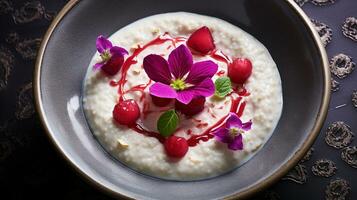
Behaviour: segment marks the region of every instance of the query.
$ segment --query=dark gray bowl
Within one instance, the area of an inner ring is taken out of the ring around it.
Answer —
[[[37,109],[48,135],[60,152],[76,170],[97,186],[117,196],[144,199],[197,199],[242,198],[257,192],[282,177],[304,155],[315,139],[326,115],[330,94],[330,79],[325,51],[308,18],[292,0],[218,0],[175,1],[157,0],[136,1],[128,0],[93,0],[79,1],[75,0],[68,3],[53,22],[44,38],[37,60],[35,76],[35,93]],[[81,103],[81,89],[86,69],[95,50],[94,42],[98,34],[109,35],[118,29],[138,19],[155,14],[174,11],[187,11],[221,18],[240,27],[260,40],[270,51],[279,68],[283,84],[284,106],[282,117],[272,137],[260,152],[251,160],[235,171],[209,180],[186,182],[164,181],[139,174],[127,168],[108,155],[92,135],[85,119]]]

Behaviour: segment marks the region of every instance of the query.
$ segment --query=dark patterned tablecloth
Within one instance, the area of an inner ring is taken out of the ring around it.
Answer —
[[[65,4],[66,0],[47,1],[27,0],[0,0],[0,199],[111,199],[86,183],[62,160],[48,140],[35,113],[33,102],[32,87],[32,77],[36,55],[41,39],[54,16]],[[327,119],[320,134],[313,147],[301,162],[280,181],[269,189],[257,195],[254,199],[337,199],[357,199],[357,142],[352,140],[357,131],[357,72],[353,72],[355,65],[353,58],[357,58],[357,0],[295,0],[311,18],[317,29],[326,47],[330,61],[330,66],[333,77],[333,92]]]

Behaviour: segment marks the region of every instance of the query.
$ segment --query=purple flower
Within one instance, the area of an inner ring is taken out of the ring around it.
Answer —
[[[184,104],[188,104],[195,96],[202,96],[206,97],[210,96],[214,93],[215,89],[213,81],[211,79],[216,72],[218,68],[217,64],[209,60],[193,63],[192,55],[189,49],[185,45],[181,45],[172,51],[169,56],[167,61],[162,57],[158,55],[152,54],[145,57],[143,63],[144,68],[149,78],[156,82],[149,89],[151,95],[162,98],[167,98],[176,99]]]
[[[97,37],[96,43],[96,47],[98,51],[100,54],[101,60],[102,58],[101,62],[95,64],[93,68],[98,69],[102,68],[103,70],[111,75],[114,75],[120,68],[123,63],[124,59],[124,55],[127,55],[128,53],[124,48],[116,46],[113,46],[111,42],[107,39],[101,35]]]
[[[230,115],[226,122],[226,123],[225,127],[220,128],[214,131],[215,138],[219,141],[225,143],[227,143],[228,148],[232,150],[242,150],[243,148],[242,133],[251,129],[252,123],[251,121],[244,123],[243,123],[235,113],[230,113]]]

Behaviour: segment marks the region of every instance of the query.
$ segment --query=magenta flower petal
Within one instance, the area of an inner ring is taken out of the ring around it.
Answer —
[[[218,69],[218,65],[212,61],[208,60],[207,61],[203,61],[195,63],[193,65],[185,81],[188,83],[194,84],[198,84],[204,80],[208,78],[212,78],[215,73],[216,73]]]
[[[101,35],[99,36],[98,37],[96,41],[96,47],[99,53],[101,53],[108,49],[112,48],[112,43]]]
[[[231,140],[230,136],[229,135],[229,130],[225,128],[220,128],[216,130],[212,133],[214,134],[216,139],[221,142],[225,143],[229,143]]]
[[[101,63],[97,63],[94,65],[94,69],[96,69],[96,70],[101,68],[105,63],[103,62],[99,62]]]
[[[157,97],[166,98],[177,98],[178,95],[176,91],[168,85],[158,82],[157,82],[150,86],[149,90],[150,94]]]
[[[228,143],[228,148],[232,150],[242,150],[243,148],[243,143],[242,139],[243,139],[241,134],[240,134],[236,136],[235,136],[232,141],[233,142]]]
[[[184,45],[180,45],[180,46],[173,50],[170,54],[168,60],[170,72],[174,75],[176,79],[180,79],[188,73],[192,67],[193,61],[192,55],[189,49]]]
[[[221,129],[215,131],[214,133],[215,137],[217,140],[227,144],[228,148],[232,150],[242,150],[243,148],[243,139],[242,132],[247,131],[251,129],[252,123],[251,121],[244,123],[243,123],[235,113],[230,113],[230,115],[226,122],[225,128],[219,128]]]
[[[252,125],[252,121],[248,121],[250,122],[243,123],[241,127],[244,131],[246,131],[250,130]]]
[[[111,48],[110,49],[110,53],[113,55],[119,55],[121,56],[128,55],[128,51],[125,49],[121,47],[115,46]]]
[[[242,126],[242,122],[239,118],[235,113],[230,113],[230,117],[227,119],[226,124],[226,128],[228,128],[228,129],[236,127],[237,128],[241,128]]]
[[[210,96],[214,94],[215,88],[213,81],[209,78],[206,79],[197,85],[194,86],[188,89],[189,90],[194,91],[196,97],[197,96],[202,96],[206,97]]]
[[[162,57],[158,55],[157,55],[152,54],[145,57],[143,63],[144,69],[145,71],[149,77],[151,79],[157,82],[160,82],[165,84],[168,85],[171,83],[171,78],[172,78],[167,61]]]
[[[176,99],[179,101],[184,104],[188,104],[195,96],[195,92],[194,91],[190,89],[185,89],[187,90],[177,91],[177,95]]]

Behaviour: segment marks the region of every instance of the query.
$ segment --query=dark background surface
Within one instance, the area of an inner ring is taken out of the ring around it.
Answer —
[[[64,161],[54,149],[47,138],[42,128],[33,106],[32,83],[32,76],[36,55],[41,39],[55,14],[62,8],[66,0],[47,1],[21,0],[0,0],[0,154],[0,185],[1,199],[27,199],[31,198],[44,199],[111,199],[89,185],[78,176]],[[324,199],[326,195],[326,188],[329,183],[337,179],[346,180],[349,184],[348,194],[344,196],[344,188],[335,190],[335,196],[341,199],[357,199],[357,169],[350,166],[340,158],[342,149],[336,149],[325,144],[325,133],[328,126],[334,121],[342,121],[351,126],[352,132],[357,132],[357,110],[351,102],[351,95],[354,89],[357,89],[357,72],[353,72],[344,79],[335,78],[340,84],[340,89],[332,94],[329,113],[322,130],[313,147],[314,151],[308,161],[299,163],[297,167],[290,172],[288,176],[269,189],[257,195],[254,199]],[[306,2],[302,7],[310,17],[329,26],[332,30],[332,39],[326,48],[330,59],[341,52],[357,59],[357,42],[344,36],[341,27],[346,18],[352,16],[357,18],[357,0],[338,0],[327,5],[320,6],[313,4],[322,0],[313,0],[313,2]],[[336,174],[328,178],[318,176],[313,174],[311,169],[316,161],[321,159],[327,159],[334,162],[337,168]],[[353,141],[349,146],[356,146],[357,142]],[[357,160],[357,154],[353,158]],[[305,0],[295,0],[301,2]]]

